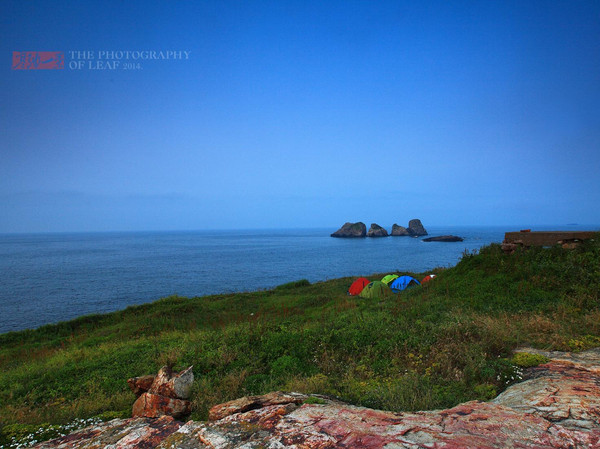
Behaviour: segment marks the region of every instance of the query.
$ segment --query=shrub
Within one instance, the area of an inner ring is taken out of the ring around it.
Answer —
[[[600,337],[591,335],[586,335],[576,339],[570,339],[567,344],[571,350],[576,351],[581,351],[599,346],[600,344]]]
[[[486,383],[484,384],[479,384],[474,387],[474,391],[477,397],[477,399],[485,401],[491,400],[497,396],[497,391],[494,385]]]
[[[305,404],[324,404],[328,403],[324,400],[320,398],[314,396],[310,396],[312,397],[309,397],[305,400],[304,401]]]
[[[524,353],[518,353],[513,356],[511,361],[514,365],[525,368],[536,366],[542,364],[547,363],[550,359],[540,354]]]
[[[275,361],[271,363],[271,372],[273,376],[281,379],[299,372],[302,371],[302,366],[300,360],[295,357],[287,355],[285,355],[276,359]]]
[[[288,290],[311,285],[309,281],[305,279],[300,279],[302,280],[293,281],[288,283],[282,284],[276,287],[275,286],[275,290]]]

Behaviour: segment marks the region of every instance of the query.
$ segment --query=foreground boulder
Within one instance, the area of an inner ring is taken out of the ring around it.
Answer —
[[[141,417],[156,418],[162,416],[170,416],[176,418],[183,418],[191,413],[191,405],[190,401],[180,399],[172,398],[146,392],[141,395],[135,402],[132,409],[132,417]]]
[[[462,242],[464,239],[460,237],[452,235],[445,235],[441,236],[431,237],[423,239],[424,242]]]
[[[131,378],[127,380],[128,385],[134,394],[138,397],[142,394],[146,392],[151,388],[153,383],[156,376],[152,375],[146,375],[146,376]]]
[[[215,421],[178,423],[168,416],[153,420],[146,418],[116,420],[90,427],[61,438],[38,444],[37,448],[68,448],[79,449],[96,447],[127,448],[217,448],[221,449],[282,448],[370,448],[385,449],[416,448],[600,448],[600,348],[578,354],[538,351],[527,348],[526,352],[540,353],[553,360],[530,370],[530,380],[513,385],[491,402],[471,401],[446,410],[405,413],[395,413],[348,405],[322,397],[311,401],[305,395],[276,392],[268,395],[243,398],[214,407],[210,412]]]
[[[194,378],[192,366],[178,373],[174,373],[169,366],[164,366],[159,371],[148,392],[154,394],[177,399],[189,399]]]
[[[410,236],[410,233],[409,233],[407,228],[400,226],[397,224],[393,224],[391,234],[391,236]]]
[[[358,222],[354,223],[346,222],[340,229],[330,235],[332,237],[349,238],[366,237],[366,226],[363,222]]]
[[[369,230],[367,234],[367,237],[387,237],[388,235],[387,231],[376,223],[372,223]]]
[[[158,376],[146,376],[137,378],[129,379],[128,384],[132,390],[138,397],[132,408],[132,417],[139,417],[156,418],[162,416],[170,416],[176,418],[181,418],[190,414],[191,410],[191,403],[188,399],[190,395],[194,378],[191,366],[180,373],[174,373],[169,366],[164,366],[159,371]]]

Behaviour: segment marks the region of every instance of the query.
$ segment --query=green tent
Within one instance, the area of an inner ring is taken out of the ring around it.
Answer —
[[[391,275],[387,275],[382,278],[381,281],[389,286],[389,284],[399,277],[399,275],[393,274],[389,274]]]
[[[364,287],[359,296],[365,298],[380,299],[394,295],[388,285],[380,281],[373,281]]]

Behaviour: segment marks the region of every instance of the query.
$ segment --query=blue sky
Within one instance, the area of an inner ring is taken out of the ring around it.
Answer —
[[[386,227],[418,217],[426,225],[600,223],[600,3],[596,1],[228,1],[208,2],[166,1],[4,1],[0,3],[1,52],[5,67],[0,72],[0,232],[90,231],[305,227],[338,227],[346,221],[376,222]],[[144,60],[139,70],[70,68],[69,51],[190,51],[188,60]],[[64,51],[64,70],[11,70],[13,51]]]

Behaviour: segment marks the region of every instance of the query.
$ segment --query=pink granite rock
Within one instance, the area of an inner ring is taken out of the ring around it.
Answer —
[[[192,368],[192,366],[178,373],[173,372],[169,366],[163,366],[159,371],[148,391],[151,393],[176,399],[189,399],[194,378]]]
[[[308,398],[308,396],[295,393],[272,392],[265,395],[259,396],[249,396],[234,400],[221,404],[217,405],[210,409],[209,414],[209,420],[213,421],[218,420],[230,415],[245,412],[249,410],[262,408],[271,405],[290,404],[299,404]]]
[[[165,416],[158,419],[139,418],[122,420],[117,419],[101,424],[88,427],[60,438],[38,444],[34,447],[40,449],[69,449],[74,448],[99,449],[103,448],[120,449],[130,448],[149,449],[157,447],[167,436],[171,435],[181,427],[182,423],[176,421],[171,417]]]
[[[552,359],[549,363],[541,365],[531,370],[530,379],[512,386],[493,400],[494,403],[501,404],[523,412],[531,413],[569,428],[578,429],[592,429],[600,427],[600,353],[597,349],[576,354],[540,351],[533,349],[524,349],[523,352],[537,353]]]
[[[315,449],[348,448],[398,449],[403,448],[478,448],[482,449],[503,448],[600,448],[600,380],[600,349],[577,354],[561,353],[543,353],[553,360],[533,369],[531,379],[512,386],[492,402],[467,402],[447,410],[410,413],[395,413],[358,407],[327,400],[325,404],[300,404],[307,396],[277,392],[265,396],[242,398],[213,408],[211,412],[216,421],[176,423],[170,418],[116,420],[80,431],[63,438],[40,444],[35,447],[44,449],[57,448],[132,448],[183,449],[206,448],[232,449],[279,448]]]
[[[135,402],[132,408],[132,417],[142,417],[155,418],[166,415],[176,418],[181,418],[190,414],[191,410],[191,405],[190,401],[179,399],[175,399],[147,392],[141,395]]]
[[[147,392],[151,387],[153,383],[156,376],[150,375],[145,376],[137,377],[128,379],[127,382],[130,388],[134,394],[139,397],[143,393]]]
[[[146,376],[138,378],[129,379],[128,384],[134,393],[140,392],[139,396],[132,408],[132,417],[142,417],[155,418],[166,415],[181,418],[188,415],[191,411],[191,402],[186,399],[190,396],[194,376],[193,378],[192,366],[179,373],[174,373],[168,365],[161,368],[156,376]]]
[[[209,423],[188,422],[159,446],[164,449],[171,447],[201,448],[206,447],[226,449],[263,447],[330,448],[376,448],[380,449],[405,448],[477,448],[486,449],[511,447],[528,448],[582,448],[599,447],[600,431],[579,431],[567,429],[531,414],[525,414],[500,405],[474,401],[463,404],[451,409],[440,412],[423,412],[402,414],[335,404],[316,405],[306,404],[299,407],[293,404],[273,405],[239,414],[231,415],[218,421]],[[175,442],[181,446],[169,446]]]

